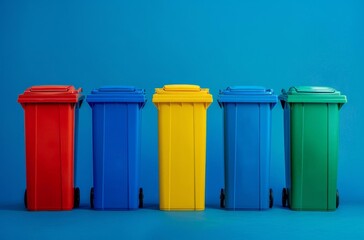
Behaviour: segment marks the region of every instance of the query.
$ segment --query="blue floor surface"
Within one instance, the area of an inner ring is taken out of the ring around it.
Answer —
[[[7,206],[0,206],[0,239],[189,239],[278,239],[291,239],[295,240],[302,239],[331,239],[364,239],[364,205],[353,204],[342,206],[335,212],[299,212],[277,207],[267,211],[240,211],[236,212],[222,210],[215,208],[209,208],[201,212],[165,212],[152,208],[148,208],[135,211],[95,211],[84,208],[66,212],[27,212],[21,205]]]

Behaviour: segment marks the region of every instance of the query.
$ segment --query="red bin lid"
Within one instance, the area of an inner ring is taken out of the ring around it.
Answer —
[[[25,90],[24,93],[19,95],[18,102],[21,103],[55,103],[59,102],[68,103],[74,103],[80,101],[85,97],[81,94],[82,88],[77,89],[73,86],[69,85],[46,85],[44,86],[33,86]]]

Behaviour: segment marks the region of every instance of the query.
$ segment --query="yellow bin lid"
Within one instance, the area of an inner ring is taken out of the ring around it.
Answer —
[[[170,85],[166,85],[162,88],[156,88],[153,96],[152,103],[171,102],[181,102],[204,103],[208,103],[207,107],[212,103],[213,99],[211,94],[209,93],[209,89],[205,88],[201,88],[197,85],[179,84],[174,84]]]

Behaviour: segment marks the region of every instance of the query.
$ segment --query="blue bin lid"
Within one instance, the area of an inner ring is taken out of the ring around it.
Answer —
[[[86,100],[89,104],[94,103],[107,103],[105,102],[111,103],[115,102],[136,103],[141,103],[142,108],[145,104],[147,100],[145,95],[145,91],[144,89],[140,89],[133,86],[105,86],[100,88],[92,90],[91,94],[88,95]]]
[[[264,87],[260,86],[231,86],[224,90],[220,90],[219,95],[218,103],[222,108],[224,103],[267,103],[272,104],[272,108],[276,104],[278,100],[277,95],[274,95],[272,89],[268,89]]]

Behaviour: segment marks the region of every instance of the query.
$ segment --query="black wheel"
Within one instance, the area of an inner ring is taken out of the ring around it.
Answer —
[[[273,194],[273,190],[271,189],[269,189],[269,208],[272,208],[273,207],[274,199]]]
[[[221,188],[220,195],[220,208],[225,208],[225,195],[224,190],[225,189]]]
[[[143,208],[144,203],[144,199],[143,188],[140,188],[139,191],[139,208]]]
[[[92,187],[90,191],[90,205],[91,209],[94,209],[94,188]]]
[[[24,205],[26,209],[27,207],[27,190],[25,190],[24,195]]]
[[[340,207],[339,206],[340,201],[339,196],[339,192],[337,189],[336,196],[336,208]]]
[[[288,197],[288,193],[286,188],[283,188],[282,193],[282,205],[283,207],[287,207]]]
[[[80,190],[77,186],[75,189],[74,187],[74,208],[78,208],[80,204]]]

